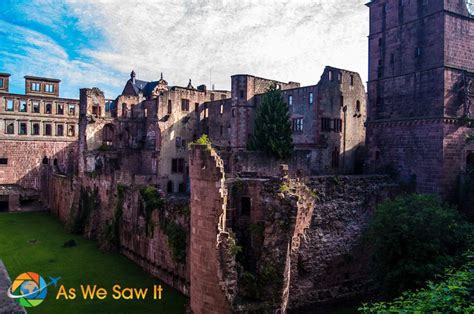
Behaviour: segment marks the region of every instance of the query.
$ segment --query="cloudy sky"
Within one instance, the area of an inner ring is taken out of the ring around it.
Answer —
[[[285,81],[297,81],[305,85],[317,83],[325,64],[360,72],[364,82],[367,78],[367,53],[368,9],[364,4],[368,0],[238,0],[63,0],[0,0],[0,72],[11,72],[11,92],[24,93],[23,75],[31,75],[61,78],[61,96],[78,98],[78,89],[84,87],[98,87],[105,91],[106,97],[115,98],[121,91],[132,69],[136,71],[138,79],[157,80],[163,71],[166,80],[173,85],[186,85],[190,77],[195,85],[213,83],[217,89],[229,89],[231,74],[245,73]]]

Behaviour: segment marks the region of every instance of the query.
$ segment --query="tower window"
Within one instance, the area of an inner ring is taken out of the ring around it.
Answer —
[[[46,84],[45,87],[45,92],[49,93],[53,93],[54,91],[54,85],[52,84]]]
[[[350,85],[353,86],[354,84],[354,75],[350,75]]]
[[[182,99],[181,102],[181,107],[182,111],[189,111],[189,99]]]
[[[168,115],[172,114],[172,102],[169,98],[167,106],[167,114],[170,114]]]
[[[313,97],[313,92],[310,92],[309,95],[309,104],[312,105],[314,100]]]
[[[220,106],[220,114],[223,115],[224,111],[224,106],[222,103]]]
[[[244,91],[242,90],[240,90],[240,99],[243,99],[244,97]]]
[[[293,105],[293,97],[294,96],[290,95],[288,97],[288,105],[291,106]]]
[[[331,70],[329,71],[328,72],[328,77],[329,81],[333,81],[333,74]]]

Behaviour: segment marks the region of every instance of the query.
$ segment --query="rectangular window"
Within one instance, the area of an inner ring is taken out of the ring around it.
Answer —
[[[106,101],[105,104],[105,112],[108,112],[106,113],[110,112],[110,107],[111,101]]]
[[[45,105],[45,113],[48,114],[52,114],[52,104],[48,103]]]
[[[62,115],[64,114],[64,104],[57,104],[57,114]]]
[[[175,142],[176,149],[177,148],[181,148],[181,142],[182,144],[181,139],[181,137],[176,137]]]
[[[8,134],[14,134],[15,130],[14,129],[14,122],[12,121],[5,121],[5,133]]]
[[[47,136],[51,136],[52,134],[52,128],[51,124],[45,124],[44,127],[44,135]]]
[[[182,99],[181,102],[181,107],[182,111],[189,111],[189,99]]]
[[[333,81],[333,74],[331,70],[329,71],[328,72],[328,77],[329,81]]]
[[[39,135],[40,133],[40,127],[39,123],[33,123],[32,126],[32,135]]]
[[[170,114],[168,115],[172,114],[172,101],[170,100],[168,100],[167,109],[167,114]]]
[[[313,92],[310,92],[309,95],[309,104],[312,105],[314,100],[313,98],[314,96],[313,97]]]
[[[342,81],[342,74],[340,73],[338,73],[338,82],[341,83]]]
[[[20,100],[20,112],[27,112],[27,104],[26,100]]]
[[[350,75],[350,85],[353,86],[354,86],[354,75]]]
[[[420,57],[422,54],[422,49],[419,47],[417,47],[415,51],[415,57]]]
[[[8,163],[8,159],[6,158],[0,158],[0,165],[7,165]]]
[[[21,135],[26,135],[27,133],[27,123],[25,122],[19,122],[19,129],[18,134]]]
[[[7,99],[6,102],[6,111],[14,111],[14,103],[13,99]]]
[[[327,132],[331,131],[331,119],[329,118],[322,118],[321,121],[321,129],[323,132]]]
[[[290,95],[288,97],[288,105],[291,106],[293,105],[293,97],[294,96]]]
[[[54,91],[54,85],[52,84],[46,84],[45,87],[45,92],[49,93],[53,93]]]
[[[4,79],[2,78],[0,78],[0,88],[4,88]]]
[[[172,173],[184,173],[184,159],[180,158],[176,158],[178,159],[172,159]]]
[[[39,101],[33,101],[32,104],[32,112],[35,113],[40,113],[40,105]]]
[[[57,126],[56,132],[56,136],[64,136],[64,126],[65,125],[59,124]]]
[[[40,83],[31,83],[31,90],[34,91],[40,91]]]
[[[68,106],[68,114],[71,115],[75,115],[75,105],[71,104]]]
[[[240,99],[243,99],[244,97],[244,91],[242,90],[239,91],[240,97]]]
[[[220,106],[220,114],[223,115],[224,111],[224,106],[222,103]]]
[[[338,168],[339,166],[339,154],[340,156],[339,149],[336,147],[335,147],[333,152],[332,153],[332,159],[331,166],[334,168]]]
[[[334,119],[334,132],[341,132],[342,130],[342,120],[340,119]]]
[[[303,118],[295,118],[297,119],[293,119],[293,130],[295,133],[299,133],[303,132]]]
[[[73,125],[68,125],[67,134],[67,136],[71,137],[75,136],[75,126]]]

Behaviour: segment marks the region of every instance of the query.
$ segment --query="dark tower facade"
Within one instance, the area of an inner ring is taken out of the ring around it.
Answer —
[[[367,138],[367,167],[370,172],[394,171],[403,181],[415,184],[417,192],[426,193],[436,193],[448,197],[454,197],[459,176],[466,168],[466,162],[474,148],[465,142],[466,135],[474,132],[471,120],[474,116],[473,94],[474,64],[474,9],[469,0],[375,0],[367,4],[370,10],[369,62]]]

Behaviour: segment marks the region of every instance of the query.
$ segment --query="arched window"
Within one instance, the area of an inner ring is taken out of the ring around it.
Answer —
[[[49,162],[48,158],[45,156],[42,161],[43,166],[44,165],[47,165]]]

